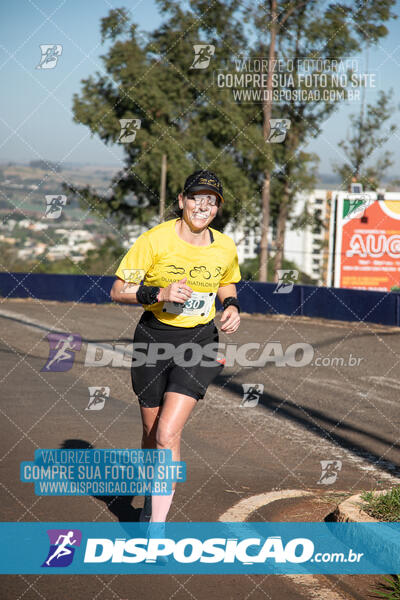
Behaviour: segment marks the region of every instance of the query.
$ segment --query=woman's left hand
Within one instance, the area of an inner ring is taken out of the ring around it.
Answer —
[[[221,330],[228,334],[235,332],[238,328],[240,324],[240,314],[235,306],[229,306],[223,311],[221,319],[221,323],[223,322],[225,323],[221,326]]]

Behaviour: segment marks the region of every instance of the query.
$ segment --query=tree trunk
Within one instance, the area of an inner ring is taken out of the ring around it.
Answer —
[[[274,260],[274,281],[277,283],[279,279],[277,270],[282,269],[284,254],[284,243],[285,239],[286,225],[291,198],[290,197],[290,183],[292,176],[292,168],[290,159],[286,162],[285,173],[284,187],[279,209],[277,221],[276,242],[276,250]],[[297,138],[290,129],[286,141],[286,148],[287,146],[289,156],[294,156],[297,145]],[[299,54],[299,40],[300,32],[298,28],[297,32],[296,47],[296,59]],[[295,60],[295,65],[294,73],[297,79],[297,63]]]
[[[162,158],[161,170],[160,185],[160,198],[159,217],[160,223],[164,221],[165,210],[166,188],[167,163],[167,155],[163,153]]]
[[[284,254],[284,246],[286,226],[287,218],[289,210],[289,182],[286,180],[283,196],[279,208],[279,212],[277,220],[276,249],[274,260],[274,281],[278,283],[278,269],[282,269],[282,266]]]
[[[263,282],[267,281],[268,251],[268,235],[270,216],[270,193],[271,171],[270,164],[267,164],[264,174],[264,180],[262,192],[262,212],[261,229],[260,252],[260,258],[259,281]],[[275,58],[275,51],[277,27],[277,0],[270,0],[270,15],[271,19],[268,71],[266,92],[268,97],[263,100],[263,127],[264,143],[267,139],[270,131],[270,125],[269,121],[272,113],[272,89],[273,61]],[[268,159],[271,155],[271,148],[266,144]]]

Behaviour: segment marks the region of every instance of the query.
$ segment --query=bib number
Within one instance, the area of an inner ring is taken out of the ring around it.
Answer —
[[[216,293],[192,292],[192,296],[183,303],[164,301],[163,311],[168,313],[187,316],[208,316],[212,308]]]

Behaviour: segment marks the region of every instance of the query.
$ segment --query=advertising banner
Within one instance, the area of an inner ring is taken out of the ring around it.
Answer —
[[[373,192],[353,194],[343,192],[336,196],[336,229],[334,286],[348,288],[381,291],[389,291],[394,287],[400,285],[400,197],[396,194],[385,194],[385,200],[377,200],[377,194]]]

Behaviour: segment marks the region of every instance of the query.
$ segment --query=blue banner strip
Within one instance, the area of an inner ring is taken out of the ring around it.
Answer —
[[[400,573],[400,523],[223,523],[219,522],[165,523],[165,529],[159,524],[133,523],[49,522],[45,523],[14,522],[0,524],[2,542],[1,547],[0,574],[140,574],[163,573],[208,574],[381,574]]]

